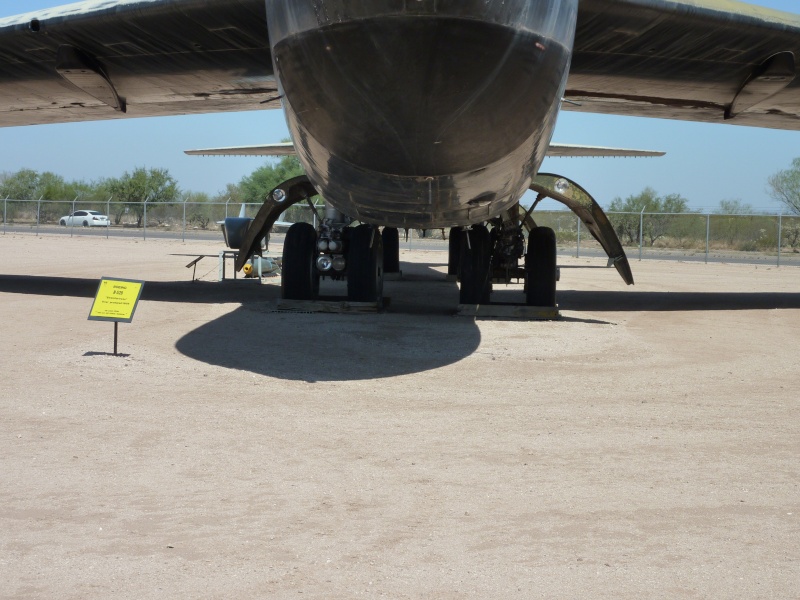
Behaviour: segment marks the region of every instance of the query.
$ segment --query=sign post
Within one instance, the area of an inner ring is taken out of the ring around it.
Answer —
[[[131,323],[134,315],[145,281],[108,278],[102,277],[89,315],[88,320],[107,321],[114,322],[114,355],[118,356],[118,326],[119,322]]]

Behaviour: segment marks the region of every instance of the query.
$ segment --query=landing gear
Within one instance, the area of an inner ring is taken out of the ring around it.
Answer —
[[[317,256],[317,235],[313,226],[307,223],[295,223],[288,230],[285,238],[281,282],[282,298],[292,300],[313,300],[317,298],[319,291],[319,275],[315,263]]]
[[[461,283],[459,300],[461,304],[489,304],[492,282],[509,282],[525,278],[526,305],[541,307],[555,307],[557,273],[556,260],[556,238],[553,230],[545,227],[533,227],[529,232],[527,254],[519,220],[509,215],[504,219],[490,221],[491,231],[484,225],[475,225],[470,230],[456,229],[451,230],[450,252],[448,263],[449,274],[454,261],[458,261],[458,275]],[[454,239],[458,239],[458,250],[454,248]],[[524,269],[520,265],[520,261],[524,256]]]
[[[525,256],[526,304],[530,306],[555,307],[557,273],[556,260],[556,238],[555,233],[552,229],[545,227],[536,227],[530,231],[528,241],[528,249]]]
[[[347,256],[347,292],[348,300],[355,302],[378,302],[382,299],[383,287],[383,250],[382,237],[375,226],[362,224],[352,229],[349,236],[349,246]]]
[[[399,248],[399,234],[396,228],[385,227],[382,232],[383,252],[383,267],[385,273],[400,273]]]
[[[461,282],[459,300],[461,304],[488,304],[491,291],[491,262],[492,248],[491,237],[485,225],[475,225],[470,230],[463,232],[459,251],[460,257],[459,278]]]

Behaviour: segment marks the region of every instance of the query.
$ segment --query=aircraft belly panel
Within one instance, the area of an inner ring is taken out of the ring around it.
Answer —
[[[363,222],[379,225],[407,228],[431,228],[450,227],[483,221],[505,210],[519,199],[533,176],[532,165],[540,165],[544,155],[535,138],[524,143],[514,152],[494,163],[476,170],[445,176],[430,177],[392,174],[363,168],[328,153],[322,145],[309,137],[307,132],[298,132],[295,139],[302,139],[304,144],[298,147],[298,156],[307,166],[308,176],[321,191],[323,196],[341,211]],[[288,113],[292,109],[285,105]]]
[[[520,0],[502,4],[479,2],[377,2],[370,5],[370,16],[342,17],[343,0],[328,2],[276,2],[268,5],[272,50],[287,119],[301,161],[323,196],[342,211],[369,223],[410,227],[442,227],[468,224],[488,219],[514,203],[526,189],[547,151],[567,73],[577,4],[576,0],[558,0],[548,3]],[[349,6],[357,13],[365,3],[350,2]]]
[[[481,168],[516,150],[541,124],[542,116],[548,112],[568,58],[568,49],[554,41],[502,27],[465,20],[437,18],[390,19],[357,21],[310,32],[286,40],[275,47],[275,59],[281,70],[281,82],[286,98],[290,100],[300,127],[308,131],[337,157],[370,169],[401,175],[445,175]],[[380,54],[376,55],[373,34],[381,40]]]

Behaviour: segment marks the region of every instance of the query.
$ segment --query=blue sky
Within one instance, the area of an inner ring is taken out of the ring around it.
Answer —
[[[781,207],[766,194],[767,176],[790,165],[793,158],[800,157],[800,133],[774,130],[651,119],[582,114],[564,111],[559,118],[554,142],[665,150],[667,157],[654,159],[546,159],[541,171],[560,173],[580,183],[605,207],[615,197],[636,194],[649,184],[662,194],[678,193],[687,198],[694,209],[708,210],[717,207],[721,199],[738,199],[762,211],[777,212]],[[104,176],[115,176],[139,166],[167,167],[184,189],[214,193],[264,164],[264,159],[186,157],[182,150],[190,148],[252,144],[276,141],[289,136],[281,110],[255,112],[84,123],[0,129],[0,171],[12,172],[22,168],[56,172],[70,179],[93,179]],[[0,17],[64,4],[53,0],[0,0]],[[749,3],[800,14],[800,0],[754,0]]]

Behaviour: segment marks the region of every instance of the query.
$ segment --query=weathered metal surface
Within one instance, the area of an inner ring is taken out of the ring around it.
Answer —
[[[151,0],[131,2],[87,2],[29,13],[0,20],[0,126],[7,126],[131,117],[215,112],[280,107],[271,61],[264,0],[191,0],[163,1]],[[101,99],[63,79],[57,72],[59,48],[70,45],[83,55],[91,57],[93,68],[110,88]],[[115,110],[113,99],[116,93],[128,113]]]
[[[633,285],[634,281],[628,260],[621,243],[613,227],[602,209],[590,194],[578,184],[563,176],[552,174],[539,174],[531,185],[531,189],[537,192],[564,204],[577,215],[592,235],[604,249],[617,270],[625,282],[629,285]],[[566,182],[568,186],[559,190],[558,181]]]
[[[318,3],[275,0],[267,4],[271,43],[287,121],[301,162],[322,196],[341,211],[365,223],[395,227],[428,229],[466,225],[490,219],[517,202],[541,163],[550,141],[566,77],[578,0],[507,0],[503,3],[480,0],[419,2],[333,0]]]
[[[581,0],[570,72],[565,97],[578,102],[579,106],[566,103],[561,108],[569,110],[679,119],[721,123],[742,88],[763,63],[777,53],[791,53],[800,57],[800,16],[727,0]],[[799,130],[800,126],[800,80],[795,78],[791,83],[762,98],[727,123]]]
[[[234,267],[237,271],[242,269],[249,258],[259,250],[261,241],[270,230],[281,214],[292,205],[317,195],[317,192],[306,176],[298,176],[283,183],[270,193],[246,231],[241,242],[239,254]],[[281,202],[276,202],[274,191],[280,188],[285,194],[285,200]]]

